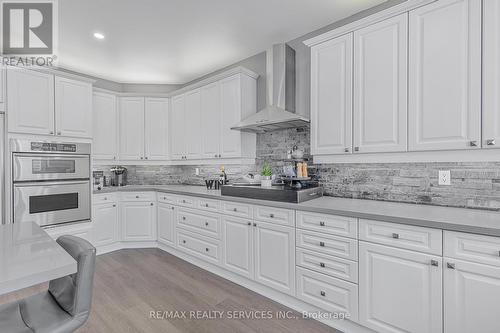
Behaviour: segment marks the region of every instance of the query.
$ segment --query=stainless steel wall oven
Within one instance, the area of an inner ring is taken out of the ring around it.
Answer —
[[[80,221],[90,220],[91,216],[90,148],[90,144],[84,143],[67,143],[11,139],[10,144],[10,151],[12,155],[13,222],[17,223],[31,221],[43,226]]]

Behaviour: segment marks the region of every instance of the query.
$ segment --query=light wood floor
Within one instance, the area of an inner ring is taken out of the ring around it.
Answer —
[[[138,250],[123,250],[97,257],[92,312],[89,320],[79,333],[173,332],[213,333],[254,332],[283,332],[332,333],[339,332],[316,321],[303,319],[299,313],[294,313],[298,319],[247,319],[243,320],[227,319],[150,319],[150,311],[195,311],[199,310],[216,311],[270,311],[274,314],[278,311],[288,311],[289,309],[271,300],[188,263],[176,257],[157,249],[142,249]],[[0,304],[24,297],[46,289],[47,285],[41,285],[0,297]]]

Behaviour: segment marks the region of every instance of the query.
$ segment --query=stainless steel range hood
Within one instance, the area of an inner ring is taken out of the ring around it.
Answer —
[[[285,44],[277,44],[267,51],[266,57],[267,95],[267,105],[264,109],[234,125],[231,129],[255,133],[259,133],[281,129],[307,127],[309,126],[309,119],[295,113],[295,90],[296,86],[295,77],[295,51],[289,46]]]

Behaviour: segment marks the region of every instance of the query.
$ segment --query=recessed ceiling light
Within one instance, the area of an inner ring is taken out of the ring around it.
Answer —
[[[104,34],[97,32],[96,32],[93,34],[95,38],[99,40],[103,40],[105,38]]]

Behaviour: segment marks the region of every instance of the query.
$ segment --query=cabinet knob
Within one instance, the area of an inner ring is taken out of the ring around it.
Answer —
[[[154,206],[154,203],[150,203],[150,206]]]
[[[181,202],[186,203],[186,201],[184,200]]]
[[[217,156],[220,158],[223,156],[220,154]]]
[[[116,207],[116,204],[113,204],[113,207]]]
[[[145,157],[146,160],[148,160],[148,157]]]
[[[170,208],[173,210],[176,208],[172,207]]]
[[[347,153],[351,150],[349,148],[345,148],[344,151],[345,152]]]
[[[207,251],[205,252],[209,252],[209,248],[204,249]]]
[[[213,156],[216,158],[219,156],[216,154]]]
[[[450,269],[455,269],[455,264],[453,263],[447,263],[447,268]]]
[[[319,244],[321,247],[325,247],[325,243],[324,242],[320,242]]]
[[[326,296],[326,292],[324,291],[320,291],[320,295],[324,297]]]
[[[186,220],[186,217],[184,216],[183,215],[182,220]]]
[[[256,227],[257,227],[257,223],[253,223],[253,226]]]
[[[208,202],[207,204],[206,202],[205,207],[207,207],[208,209],[209,205]]]
[[[103,200],[108,200],[107,197],[104,197]]]
[[[59,135],[60,137],[61,133],[60,130],[59,132],[58,130],[57,135]]]
[[[50,131],[49,134],[53,135],[55,133],[52,131]]]
[[[139,198],[141,196],[136,195],[136,198]]]
[[[358,152],[360,149],[360,147],[356,147],[355,146],[354,151]]]
[[[399,239],[400,236],[398,235],[400,234],[394,233],[392,234],[392,238],[397,239]]]
[[[237,208],[233,208],[233,211],[236,212],[237,212]]]
[[[271,213],[269,216],[271,217],[269,218],[274,218],[274,214]]]
[[[247,222],[247,225],[250,226],[251,226],[251,222]]]
[[[141,160],[143,160],[143,157],[140,157]]]
[[[320,226],[324,227],[325,226],[325,222],[321,221],[320,224]]]
[[[320,263],[320,267],[325,268],[326,264],[325,266],[325,263]]]
[[[475,141],[470,141],[470,146],[473,147],[477,147],[478,145],[477,141],[473,140]]]
[[[186,240],[181,241],[185,244],[186,242]]]
[[[205,222],[205,226],[207,226],[208,228],[209,224],[208,222],[207,222]]]
[[[116,160],[116,156],[113,156],[113,160]]]
[[[486,142],[488,146],[492,146],[496,145],[496,140],[494,139],[488,139],[487,142]]]
[[[431,266],[434,266],[438,267],[439,266],[439,262],[436,260],[431,260]]]

